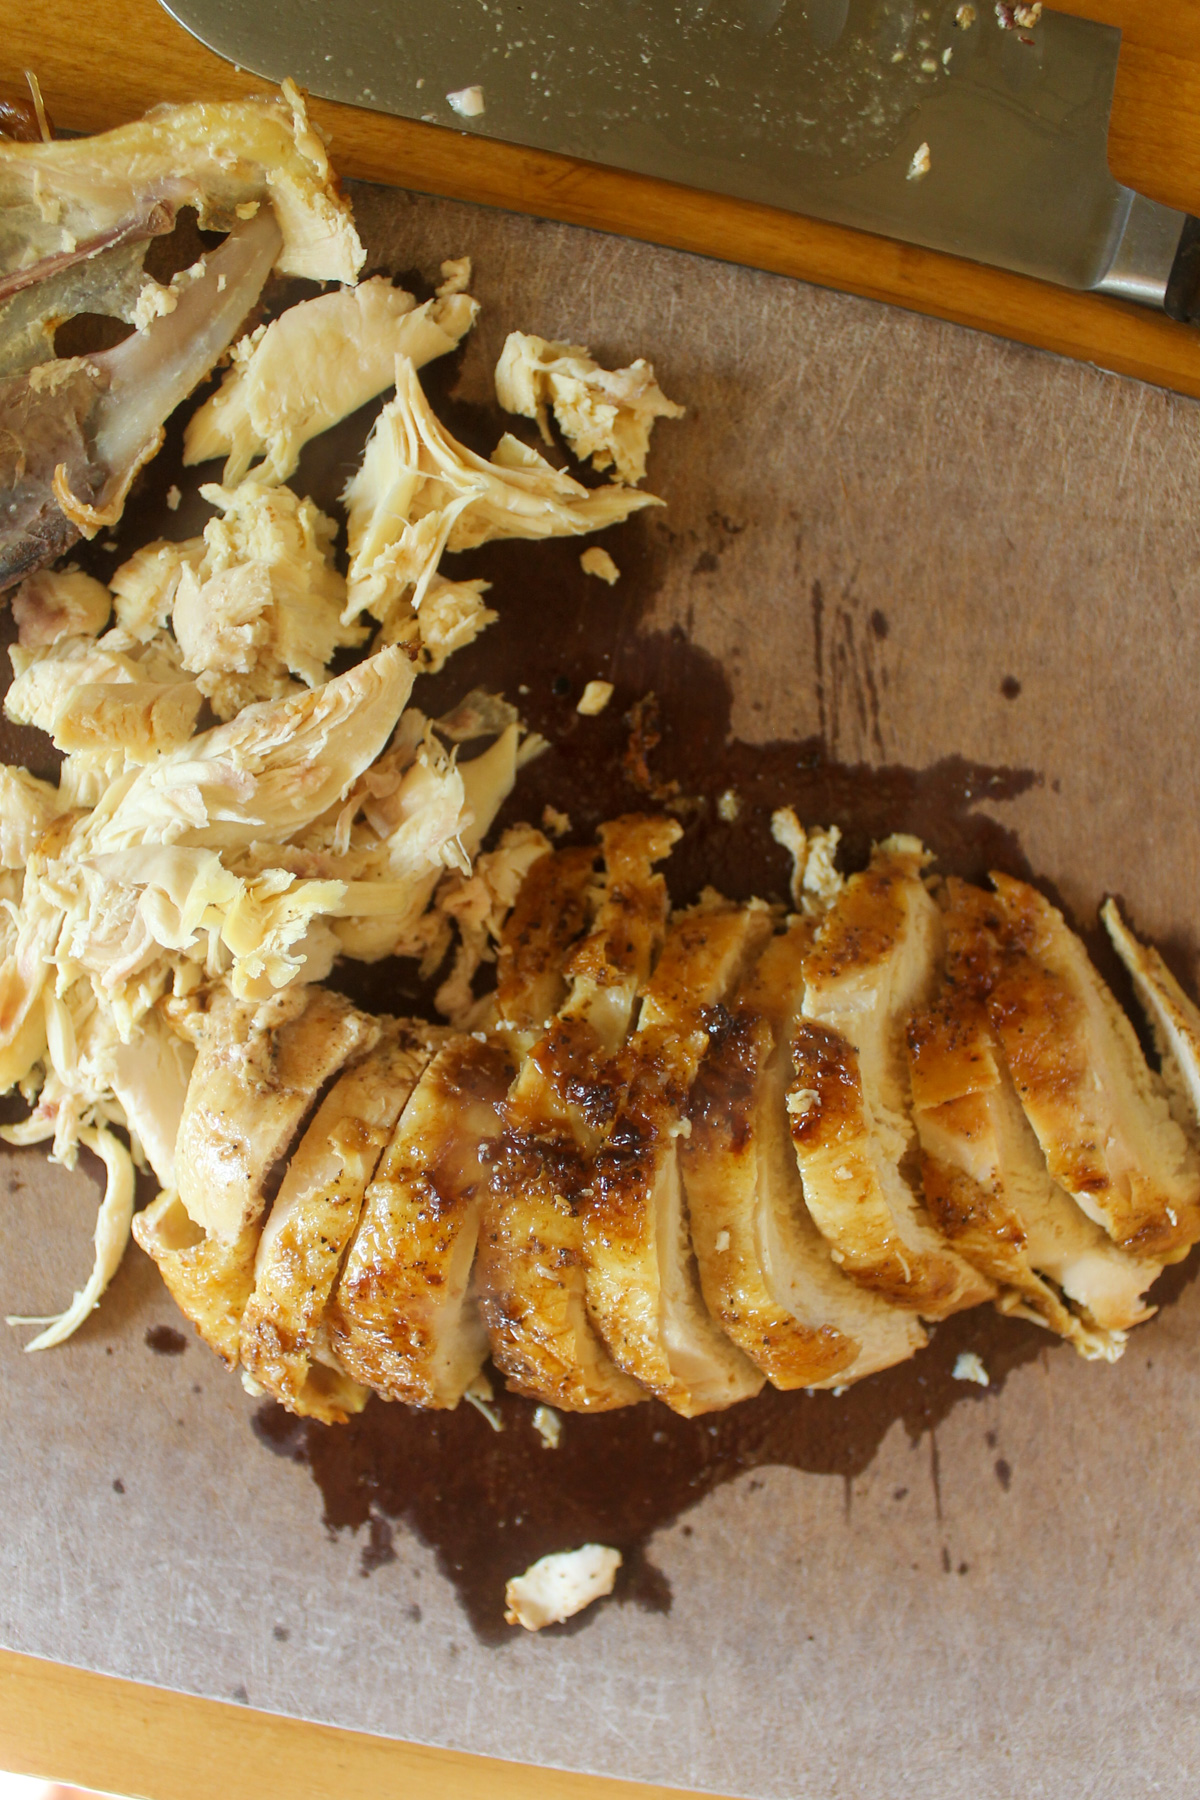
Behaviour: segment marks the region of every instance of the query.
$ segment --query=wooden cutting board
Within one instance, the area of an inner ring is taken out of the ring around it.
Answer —
[[[332,103],[315,102],[313,113],[330,138],[336,164],[343,173],[568,221],[747,264],[887,301],[1042,347],[1200,396],[1200,334],[1133,306],[1058,289],[1039,282],[858,232],[592,165]],[[52,118],[63,128],[91,131],[109,127],[161,101],[232,97],[261,90],[262,84],[204,49],[151,0],[110,0],[101,8],[76,0],[38,8],[0,0],[0,93],[24,93],[24,68],[36,69]],[[1112,167],[1119,179],[1173,207],[1200,213],[1200,7],[1195,0],[1060,0],[1059,10],[1119,25],[1124,34],[1110,142]]]
[[[739,261],[909,306],[1200,395],[1200,340],[1183,329],[1112,302],[1061,293],[1033,282],[745,204],[672,190],[658,183],[320,102],[314,108],[344,172],[619,232]],[[667,1791],[508,1765],[329,1729],[121,1682],[29,1658],[0,1654],[0,1766],[174,1800],[261,1795],[390,1795],[577,1800],[662,1795]],[[149,0],[109,0],[103,13],[76,0],[35,9],[0,0],[0,89],[19,92],[25,66],[37,69],[52,115],[63,128],[98,129],[132,116],[158,100],[238,95],[260,86],[202,50]],[[1126,28],[1112,138],[1113,168],[1120,178],[1173,205],[1200,211],[1200,8],[1191,0],[1069,0],[1062,9],[1104,18]]]

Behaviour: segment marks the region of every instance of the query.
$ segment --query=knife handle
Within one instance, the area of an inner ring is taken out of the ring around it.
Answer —
[[[1164,310],[1171,318],[1184,323],[1200,322],[1200,218],[1188,215],[1185,220],[1169,278],[1163,303]]]

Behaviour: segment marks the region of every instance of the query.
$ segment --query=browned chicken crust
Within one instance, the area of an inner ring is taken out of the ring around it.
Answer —
[[[862,1285],[933,1320],[992,1297],[993,1284],[950,1247],[928,1213],[919,1194],[904,1038],[907,1019],[936,990],[943,947],[940,917],[920,877],[928,855],[915,840],[897,838],[876,847],[868,869],[850,879],[822,920],[805,967],[804,1016],[791,1039],[795,1073],[788,1097],[792,1135],[809,1209],[841,1269]]]
[[[365,1191],[399,1117],[431,1054],[430,1028],[405,1021],[384,1020],[381,1042],[340,1076],[319,1107],[289,1166],[256,1250],[254,1291],[241,1318],[240,1361],[253,1378],[293,1412],[335,1423],[364,1406],[368,1391],[331,1366],[333,1359],[323,1339],[324,1314],[347,1247],[359,1219]]]
[[[627,1037],[636,1004],[662,943],[668,904],[665,883],[655,868],[676,841],[680,829],[673,821],[629,815],[601,828],[605,875],[591,928],[561,972],[570,992],[558,1016],[533,1040],[504,1110],[505,1130],[494,1165],[476,1278],[495,1361],[513,1388],[566,1410],[607,1411],[645,1399],[644,1390],[613,1361],[589,1315],[583,1215],[592,1195],[592,1158],[612,1123],[624,1087],[616,1058]],[[505,991],[499,995],[500,1010],[513,1024],[530,1015],[530,1007]],[[567,944],[565,924],[554,938],[556,948]]]
[[[480,1371],[489,1347],[470,1284],[488,1175],[488,1158],[501,1129],[500,1107],[515,1071],[508,1048],[492,1036],[456,1034],[436,1053],[418,1082],[364,1199],[361,1215],[328,1316],[332,1349],[349,1374],[387,1397],[429,1407],[454,1407]]]
[[[922,1346],[926,1337],[916,1317],[859,1287],[840,1271],[808,1212],[788,1130],[785,1092],[791,1076],[790,1044],[804,998],[803,968],[816,926],[803,918],[769,943],[731,1011],[719,1011],[689,1104],[690,1135],[680,1143],[685,1190],[703,1294],[714,1318],[778,1389],[829,1386],[893,1365]]]
[[[839,877],[824,833],[819,880],[798,885],[796,919],[711,894],[670,920],[660,864],[680,834],[674,820],[633,815],[602,827],[600,852],[547,849],[531,866],[501,938],[493,1030],[470,1033],[365,1016],[318,987],[259,1006],[222,999],[203,1017],[177,1152],[181,1193],[163,1193],[133,1226],[184,1311],[216,1351],[296,1412],[335,1422],[362,1405],[369,1390],[431,1408],[472,1396],[488,1349],[513,1388],[565,1410],[605,1410],[654,1395],[687,1417],[731,1404],[761,1387],[839,1387],[908,1356],[925,1341],[921,1323],[988,1298],[1059,1333],[1085,1355],[1116,1358],[1161,1266],[1200,1238],[1200,1157],[1189,1141],[1200,1107],[1200,1013],[1110,906],[1105,919],[1160,1036],[1167,1083],[1148,1070],[1131,1029],[1059,914],[1027,885],[997,876],[995,894],[950,880],[933,899],[915,839],[887,839],[859,876]],[[271,1209],[271,1172],[320,1098]]]
[[[687,1416],[729,1405],[758,1392],[763,1374],[722,1332],[705,1307],[692,1258],[677,1146],[687,1127],[687,1099],[708,1045],[711,1009],[727,999],[763,947],[771,928],[770,914],[759,902],[737,908],[720,901],[703,904],[673,921],[643,1000],[638,1027],[627,1050],[628,1089],[594,1164],[593,1195],[584,1213],[588,1305],[616,1363],[674,1410]]]
[[[1200,1159],[1171,1115],[1163,1080],[1148,1068],[1132,1027],[1057,910],[1028,884],[994,874],[996,895],[983,936],[976,974],[1024,1110],[1039,1139],[1051,1173],[1113,1241],[1137,1257],[1174,1261],[1200,1238]]]

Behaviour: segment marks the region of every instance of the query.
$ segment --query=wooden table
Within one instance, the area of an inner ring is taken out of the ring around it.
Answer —
[[[1022,277],[756,206],[344,106],[313,102],[341,173],[551,217],[728,259],[910,307],[1200,396],[1200,334],[1119,302],[1068,293]],[[240,1800],[285,1793],[299,1800],[352,1793],[417,1800],[653,1800],[669,1790],[521,1767],[322,1727],[157,1690],[0,1651],[0,1767],[161,1800]],[[24,93],[23,69],[36,69],[51,115],[62,128],[101,130],[164,100],[236,97],[263,86],[202,49],[150,0],[55,0],[54,6],[0,0],[0,94]],[[1060,10],[1120,25],[1124,33],[1110,144],[1116,177],[1166,204],[1200,214],[1200,0],[1056,0]]]

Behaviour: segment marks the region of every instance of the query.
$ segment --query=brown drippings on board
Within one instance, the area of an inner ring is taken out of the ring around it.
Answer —
[[[183,1354],[188,1347],[188,1338],[172,1326],[161,1324],[146,1329],[144,1340],[148,1348],[159,1355],[176,1356]]]
[[[576,541],[491,545],[451,559],[449,574],[492,581],[488,602],[501,618],[439,676],[420,681],[416,703],[438,717],[476,685],[505,693],[552,746],[526,769],[498,823],[540,819],[547,804],[571,817],[566,843],[592,844],[601,821],[650,803],[671,805],[685,830],[665,869],[674,902],[690,901],[710,882],[732,897],[786,900],[790,861],[769,835],[772,811],[790,804],[803,822],[841,827],[843,868],[862,867],[874,840],[895,830],[918,834],[936,854],[939,871],[981,881],[992,867],[1026,878],[1032,875],[1015,835],[977,806],[1018,797],[1041,778],[1033,770],[991,768],[952,757],[926,769],[841,764],[830,757],[840,623],[818,585],[792,599],[810,608],[815,632],[818,734],[803,741],[750,745],[731,738],[727,673],[678,627],[666,632],[641,629],[666,557],[682,552],[665,520],[642,515],[604,534],[624,578],[604,596],[581,571]],[[547,1451],[532,1425],[533,1403],[499,1392],[500,1434],[469,1407],[432,1415],[372,1399],[365,1412],[339,1428],[296,1420],[271,1402],[257,1409],[253,1429],[271,1451],[307,1465],[321,1491],[327,1527],[360,1531],[363,1575],[397,1561],[392,1526],[402,1522],[432,1548],[483,1642],[514,1641],[503,1621],[505,1580],[542,1555],[597,1540],[623,1552],[616,1597],[663,1611],[671,1606],[669,1583],[649,1558],[648,1541],[724,1482],[772,1464],[843,1479],[850,1491],[897,1420],[914,1440],[928,1434],[937,1473],[935,1428],[956,1405],[977,1405],[1002,1389],[1009,1370],[1047,1352],[1070,1355],[1045,1332],[982,1307],[941,1324],[921,1355],[840,1395],[766,1393],[727,1412],[685,1422],[655,1402],[602,1416],[566,1415],[560,1448]],[[103,580],[143,542],[198,534],[212,512],[197,491],[220,467],[182,468],[182,417],[174,417],[162,453],[141,473],[115,547],[104,537],[78,547],[73,560]],[[292,485],[339,518],[338,494],[365,441],[377,404],[308,445]],[[413,963],[342,964],[332,983],[373,1010],[427,1010],[438,981],[420,982]],[[502,431],[523,425],[451,398],[458,359],[446,358],[421,372],[437,412],[468,447],[488,455]],[[53,778],[59,759],[43,734],[0,725],[0,755]],[[601,716],[580,717],[571,698],[597,677],[614,683],[614,700]],[[951,1374],[962,1350],[981,1356],[992,1380],[987,1394]],[[1161,1279],[1154,1300],[1167,1304],[1195,1274],[1196,1258]],[[1116,961],[1094,928],[1085,935],[1110,980]],[[734,823],[719,819],[716,797],[732,789],[741,805]],[[879,612],[869,622],[876,642],[901,626]],[[1012,1470],[997,1461],[996,1505],[1002,1505]],[[870,687],[874,742],[881,744],[878,689]],[[5,608],[0,644],[16,635]],[[173,485],[183,493],[176,512],[165,503]],[[300,296],[294,283],[269,311]],[[588,1613],[555,1630],[585,1629]]]

